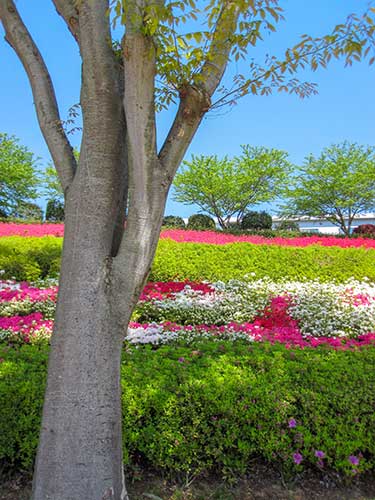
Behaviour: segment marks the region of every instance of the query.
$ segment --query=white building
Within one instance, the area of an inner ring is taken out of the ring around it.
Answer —
[[[339,234],[342,232],[339,227],[335,225],[328,221],[319,218],[303,216],[299,217],[293,218],[293,221],[297,222],[301,231],[306,232],[316,233],[331,234]],[[367,224],[371,224],[375,225],[375,213],[369,213],[367,214],[362,214],[355,217],[352,223],[351,229],[353,230],[360,225]],[[273,228],[276,228],[277,226],[283,219],[277,216],[272,217],[273,221]]]

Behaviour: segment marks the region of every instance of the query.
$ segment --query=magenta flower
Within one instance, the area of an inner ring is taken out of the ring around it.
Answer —
[[[352,455],[351,454],[348,458],[349,461],[352,465],[357,466],[359,465],[359,458],[356,456]]]
[[[185,358],[184,357],[180,357],[179,359],[178,357],[178,362],[183,363],[185,362]]]
[[[293,454],[293,459],[294,463],[298,465],[302,462],[303,458],[303,456],[298,452],[297,452]]]
[[[325,453],[323,451],[317,450],[315,452],[315,456],[319,459],[323,459],[325,457]]]
[[[213,231],[184,230],[178,229],[168,229],[161,231],[160,239],[167,238],[180,242],[197,242],[201,243],[223,245],[235,242],[246,242],[258,245],[274,245],[285,246],[304,247],[312,245],[330,246],[334,246],[346,248],[351,247],[360,247],[375,248],[375,240],[363,238],[345,238],[313,236],[300,237],[296,238],[288,238],[282,237],[268,238],[256,235],[236,235],[224,234]]]
[[[293,418],[292,417],[289,421],[288,426],[289,424],[289,428],[295,428],[297,425],[297,423],[295,419]]]

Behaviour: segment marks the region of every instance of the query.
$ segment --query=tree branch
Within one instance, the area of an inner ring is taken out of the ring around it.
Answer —
[[[211,98],[218,86],[225,71],[232,46],[231,38],[235,32],[240,11],[236,3],[228,1],[224,3],[216,25],[211,44],[205,61],[200,72],[196,76],[197,85],[191,85],[180,90],[180,104],[174,121],[165,142],[160,150],[159,158],[165,168],[170,183],[204,115],[209,109],[211,105]]]
[[[80,156],[80,164],[85,161],[88,153],[90,157],[94,157],[96,161],[88,160],[87,170],[101,178],[105,177],[112,178],[114,173],[111,168],[103,169],[102,165],[108,162],[117,163],[118,175],[123,178],[123,167],[118,160],[121,156],[119,148],[125,150],[126,128],[122,103],[123,91],[123,83],[120,73],[119,64],[111,47],[110,23],[107,13],[109,8],[108,0],[81,0],[79,12],[80,50],[83,62],[82,71],[81,102],[83,118],[83,130],[82,148],[86,154]],[[102,141],[92,141],[92,137],[106,138]]]
[[[238,18],[240,13],[240,9],[237,2],[230,1],[224,3],[222,10],[218,18],[211,45],[207,54],[205,62],[197,76],[197,81],[201,81],[205,91],[211,98],[218,86],[222,78],[225,71],[233,44],[231,40],[236,30]]]
[[[71,33],[78,43],[79,41],[79,30],[78,11],[74,4],[73,0],[52,0],[58,13],[65,21]]]
[[[39,50],[23,22],[12,0],[0,0],[0,18],[5,30],[5,38],[17,54],[24,67],[30,82],[39,123],[41,130],[50,152],[64,192],[70,185],[73,179],[76,167],[76,161],[73,154],[73,150],[62,127],[58,106],[52,82],[47,68]]]
[[[154,42],[152,37],[144,33],[143,26],[143,10],[145,6],[142,0],[129,1],[129,10],[127,14],[126,34],[123,39],[124,69],[124,106],[128,129],[129,191],[129,216],[132,217],[132,210],[135,209],[138,214],[147,209],[150,192],[152,188],[153,176],[158,165],[156,142],[155,104],[155,89],[156,59]]]

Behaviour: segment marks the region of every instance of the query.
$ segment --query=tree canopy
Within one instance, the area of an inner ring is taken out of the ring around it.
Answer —
[[[242,147],[242,154],[231,159],[227,157],[220,159],[215,155],[211,156],[193,156],[191,162],[185,161],[181,170],[176,175],[174,183],[174,199],[185,204],[196,204],[205,212],[216,218],[219,224],[223,229],[227,228],[231,219],[236,216],[238,224],[249,206],[272,200],[279,194],[286,183],[291,166],[287,159],[287,153],[276,149],[269,149],[262,147],[252,147],[247,145]]]
[[[43,193],[48,199],[57,200],[63,203],[64,194],[57,174],[56,169],[51,163],[46,168],[43,176],[43,180],[44,188]]]
[[[31,200],[36,199],[38,195],[38,186],[40,182],[40,178],[37,168],[37,160],[32,153],[26,147],[19,144],[19,140],[13,136],[10,136],[4,133],[0,133],[0,211],[5,215],[12,215],[22,205],[24,205]]]
[[[325,148],[319,156],[309,155],[291,184],[285,191],[286,202],[282,207],[282,213],[286,216],[304,216],[315,217],[328,220],[340,228],[346,235],[350,234],[351,227],[354,217],[359,214],[375,210],[375,148],[346,142]]]

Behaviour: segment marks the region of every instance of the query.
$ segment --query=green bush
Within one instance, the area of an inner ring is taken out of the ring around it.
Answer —
[[[277,226],[277,230],[281,231],[285,231],[300,232],[300,230],[298,222],[291,220],[284,219],[286,220],[282,220]]]
[[[251,211],[244,214],[242,219],[241,224],[242,229],[257,230],[263,230],[272,229],[272,217],[267,213],[263,211],[261,212]]]
[[[62,244],[62,238],[57,238],[52,236],[42,237],[30,237],[12,236],[0,238],[0,268],[3,272],[2,279],[7,279],[14,278],[19,281],[33,281],[41,278],[54,277],[59,273]]]
[[[217,245],[190,243],[180,243],[170,240],[160,240],[150,276],[151,281],[187,280],[196,281],[206,280],[211,281],[227,281],[234,278],[242,280],[246,274],[251,279],[257,279],[267,276],[276,281],[286,278],[290,279],[307,280],[319,279],[323,281],[330,281],[343,282],[352,277],[359,279],[367,277],[371,280],[375,281],[375,249],[328,247],[317,245],[305,247],[292,247],[272,245],[255,245],[248,243],[237,243],[222,245]]]
[[[165,228],[166,227],[181,229],[185,229],[186,227],[185,223],[183,218],[178,216],[168,215],[170,216],[165,216],[164,215],[162,224]]]
[[[149,280],[156,281],[184,280],[199,281],[206,280],[210,281],[243,279],[246,274],[249,279],[257,279],[267,276],[274,280],[289,279],[330,281],[343,282],[352,277],[360,280],[366,277],[375,282],[375,249],[328,247],[317,245],[305,247],[286,247],[274,245],[256,245],[248,243],[235,243],[224,245],[218,245],[191,243],[182,243],[164,239],[159,241],[158,247]],[[62,242],[62,238],[50,237],[26,237],[15,236],[0,238],[0,270],[3,270],[2,279],[15,278],[19,280],[33,281],[40,278],[55,277],[59,272]]]
[[[192,214],[188,219],[187,229],[192,230],[215,230],[216,228],[215,222],[210,216],[203,214]]]
[[[153,466],[177,474],[213,470],[226,476],[250,471],[253,459],[266,460],[289,471],[317,465],[316,451],[324,451],[324,468],[350,475],[354,472],[349,460],[351,454],[359,458],[358,472],[375,469],[375,370],[375,349],[371,347],[353,351],[337,351],[333,349],[288,349],[279,345],[200,341],[189,347],[163,346],[156,350],[149,346],[124,351],[122,367],[124,463],[133,464],[141,458]],[[17,466],[31,468],[37,444],[45,379],[47,348],[26,345],[18,349],[0,348],[0,427],[0,458]],[[293,454],[299,452],[304,459],[298,467],[293,463]]]
[[[65,217],[65,213],[64,202],[54,198],[47,200],[46,212],[46,216],[45,217],[46,221],[51,222],[63,222]]]
[[[4,460],[11,465],[31,469],[34,459],[38,442],[42,410],[47,367],[47,346],[33,346],[25,345],[15,349],[4,347],[0,349],[0,426],[1,430],[0,437],[0,460]]]

